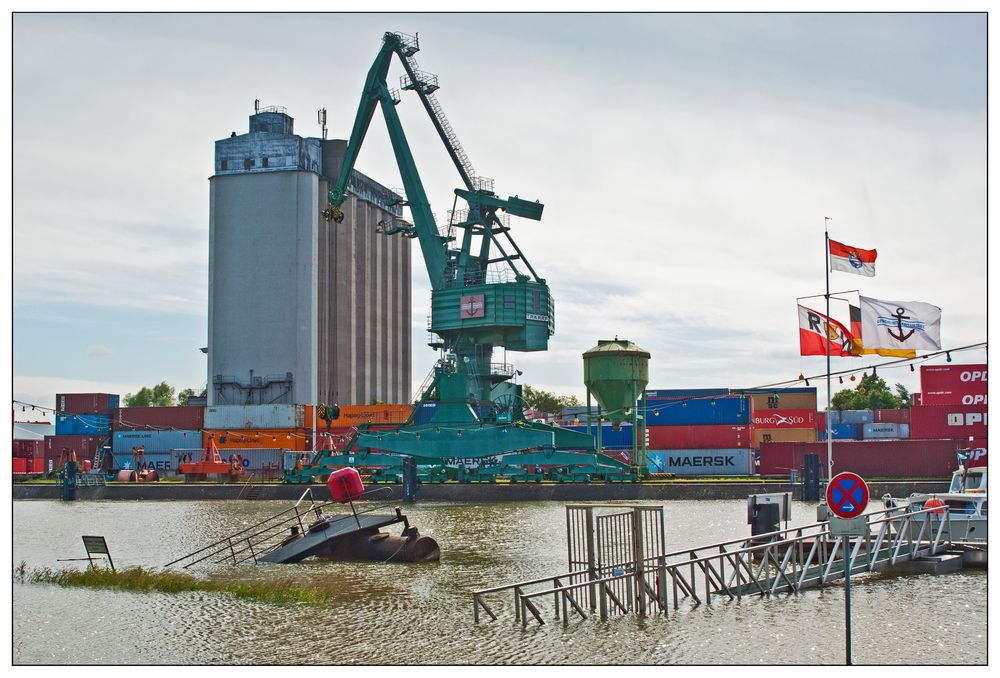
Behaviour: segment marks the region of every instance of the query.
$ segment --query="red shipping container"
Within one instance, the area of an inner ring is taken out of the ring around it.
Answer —
[[[949,478],[952,471],[957,469],[957,450],[969,444],[957,439],[941,439],[937,440],[894,440],[834,441],[832,447],[835,473],[850,471],[867,478]],[[798,469],[801,476],[804,472],[806,454],[814,454],[820,457],[821,476],[825,477],[827,468],[827,443],[762,443],[760,447],[760,474],[765,475],[788,476],[790,469]]]
[[[27,474],[27,464],[28,460],[24,458],[12,458],[12,474]]]
[[[926,406],[935,405],[987,405],[987,364],[965,364],[963,365],[921,365],[921,404]]]
[[[769,409],[767,410],[759,410],[751,412],[750,423],[754,429],[771,429],[786,428],[793,429],[816,428],[816,411],[805,409]]]
[[[73,393],[69,394],[56,394],[56,409],[58,413],[85,414],[101,414],[108,415],[118,406],[119,396],[114,394],[94,393]]]
[[[40,440],[13,440],[13,458],[39,458],[44,456],[44,441]]]
[[[973,439],[971,447],[971,454],[969,462],[970,467],[987,465],[987,439],[983,438],[984,439]]]
[[[652,426],[648,428],[648,448],[658,450],[681,449],[728,449],[750,446],[750,427],[745,425],[678,425],[674,426]]]
[[[906,409],[879,409],[873,410],[873,419],[874,423],[885,423],[908,424],[910,421],[910,411],[907,407]]]
[[[916,439],[961,438],[967,443],[969,438],[987,438],[987,407],[983,405],[974,406],[960,405],[924,405],[910,409],[910,437]]]
[[[100,436],[70,435],[62,435],[60,436],[45,436],[44,445],[45,473],[48,469],[48,461],[52,460],[54,464],[58,464],[63,447],[76,451],[77,460],[81,462],[84,458],[93,459],[100,445],[110,445],[109,438]]]
[[[110,423],[113,430],[200,430],[204,428],[204,416],[205,408],[198,406],[176,407],[131,407],[114,409]]]
[[[922,400],[922,396],[920,392],[911,393],[911,405],[915,406],[919,406],[923,404]]]

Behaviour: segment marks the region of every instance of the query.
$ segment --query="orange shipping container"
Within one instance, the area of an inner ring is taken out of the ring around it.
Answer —
[[[753,429],[753,447],[759,449],[762,442],[817,442],[817,433],[815,428],[804,428],[800,429]]]
[[[263,429],[259,430],[243,429],[221,430],[204,430],[202,440],[203,447],[207,449],[210,437],[214,437],[216,447],[220,449],[259,448],[272,449],[276,448],[299,451],[312,450],[311,430],[303,428],[299,429]]]
[[[340,417],[328,423],[330,427],[348,427],[366,423],[375,424],[397,424],[404,423],[409,417],[413,409],[412,405],[403,404],[399,405],[350,405],[340,406]],[[325,430],[327,423],[323,419],[317,419],[317,430]],[[305,418],[309,419],[308,409]]]

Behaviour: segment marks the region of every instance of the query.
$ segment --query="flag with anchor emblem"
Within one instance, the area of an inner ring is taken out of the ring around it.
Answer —
[[[920,302],[906,302],[881,300],[860,296],[863,345],[865,349],[892,349],[941,350],[940,330],[941,309],[931,304]]]
[[[875,275],[875,262],[878,252],[874,249],[868,250],[846,245],[834,240],[829,239],[829,248],[830,270],[852,273],[871,277]]]

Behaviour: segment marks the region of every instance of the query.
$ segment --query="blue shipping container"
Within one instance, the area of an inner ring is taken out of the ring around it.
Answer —
[[[112,452],[117,455],[122,454],[131,456],[133,447],[143,446],[146,454],[169,451],[175,449],[198,450],[202,449],[202,432],[198,430],[162,431],[140,431],[116,431],[113,436],[112,447]]]
[[[601,438],[602,446],[608,448],[632,448],[633,440],[632,426],[622,425],[618,431],[614,431],[612,425],[603,425],[601,432]],[[577,426],[565,426],[564,429],[585,433],[587,432],[587,428],[584,424]],[[591,435],[596,439],[596,426],[591,426]]]
[[[106,435],[110,433],[110,419],[109,415],[91,414],[58,414],[56,418],[55,429],[56,435]]]
[[[645,390],[645,396],[647,400],[673,400],[687,398],[696,398],[714,396],[725,396],[730,393],[730,389],[726,388],[703,388],[699,389],[676,389],[654,390]]]
[[[735,425],[749,423],[749,400],[742,397],[719,397],[675,402],[667,401],[647,401],[646,406],[647,423],[651,426],[680,425],[710,425],[714,424]]]
[[[830,412],[830,416],[833,423],[852,424],[856,425],[863,424],[869,424],[874,422],[874,414],[872,410],[844,410],[842,411],[834,410]]]
[[[650,473],[671,473],[676,475],[697,476],[707,475],[714,476],[751,476],[753,460],[752,450],[745,448],[735,448],[733,449],[706,449],[651,451],[647,452],[648,466]]]
[[[835,423],[832,427],[832,438],[835,440],[855,440],[859,439],[858,432],[858,426],[854,424],[843,424]],[[826,440],[826,432],[818,432],[818,440],[822,441]]]

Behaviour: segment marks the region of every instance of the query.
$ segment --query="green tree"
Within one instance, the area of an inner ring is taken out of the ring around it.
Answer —
[[[177,394],[177,406],[187,406],[190,398],[199,395],[194,389],[190,388],[186,388],[181,391]]]
[[[896,394],[900,401],[900,408],[910,408],[912,405],[912,396],[908,389],[900,383],[896,383],[895,387]]]
[[[574,396],[558,396],[553,393],[534,388],[528,385],[522,385],[522,395],[525,407],[547,413],[553,414],[561,412],[563,408],[568,407],[579,406],[581,402]]]
[[[164,381],[152,387],[143,387],[134,394],[128,393],[124,396],[123,405],[126,407],[147,407],[151,406],[166,407],[175,405],[175,389]]]
[[[901,384],[896,384],[896,392],[901,395],[894,395],[884,380],[875,374],[861,376],[860,382],[855,388],[842,390],[834,394],[831,402],[834,410],[879,409],[899,409],[904,405],[901,397],[905,392],[908,402],[909,394]]]

